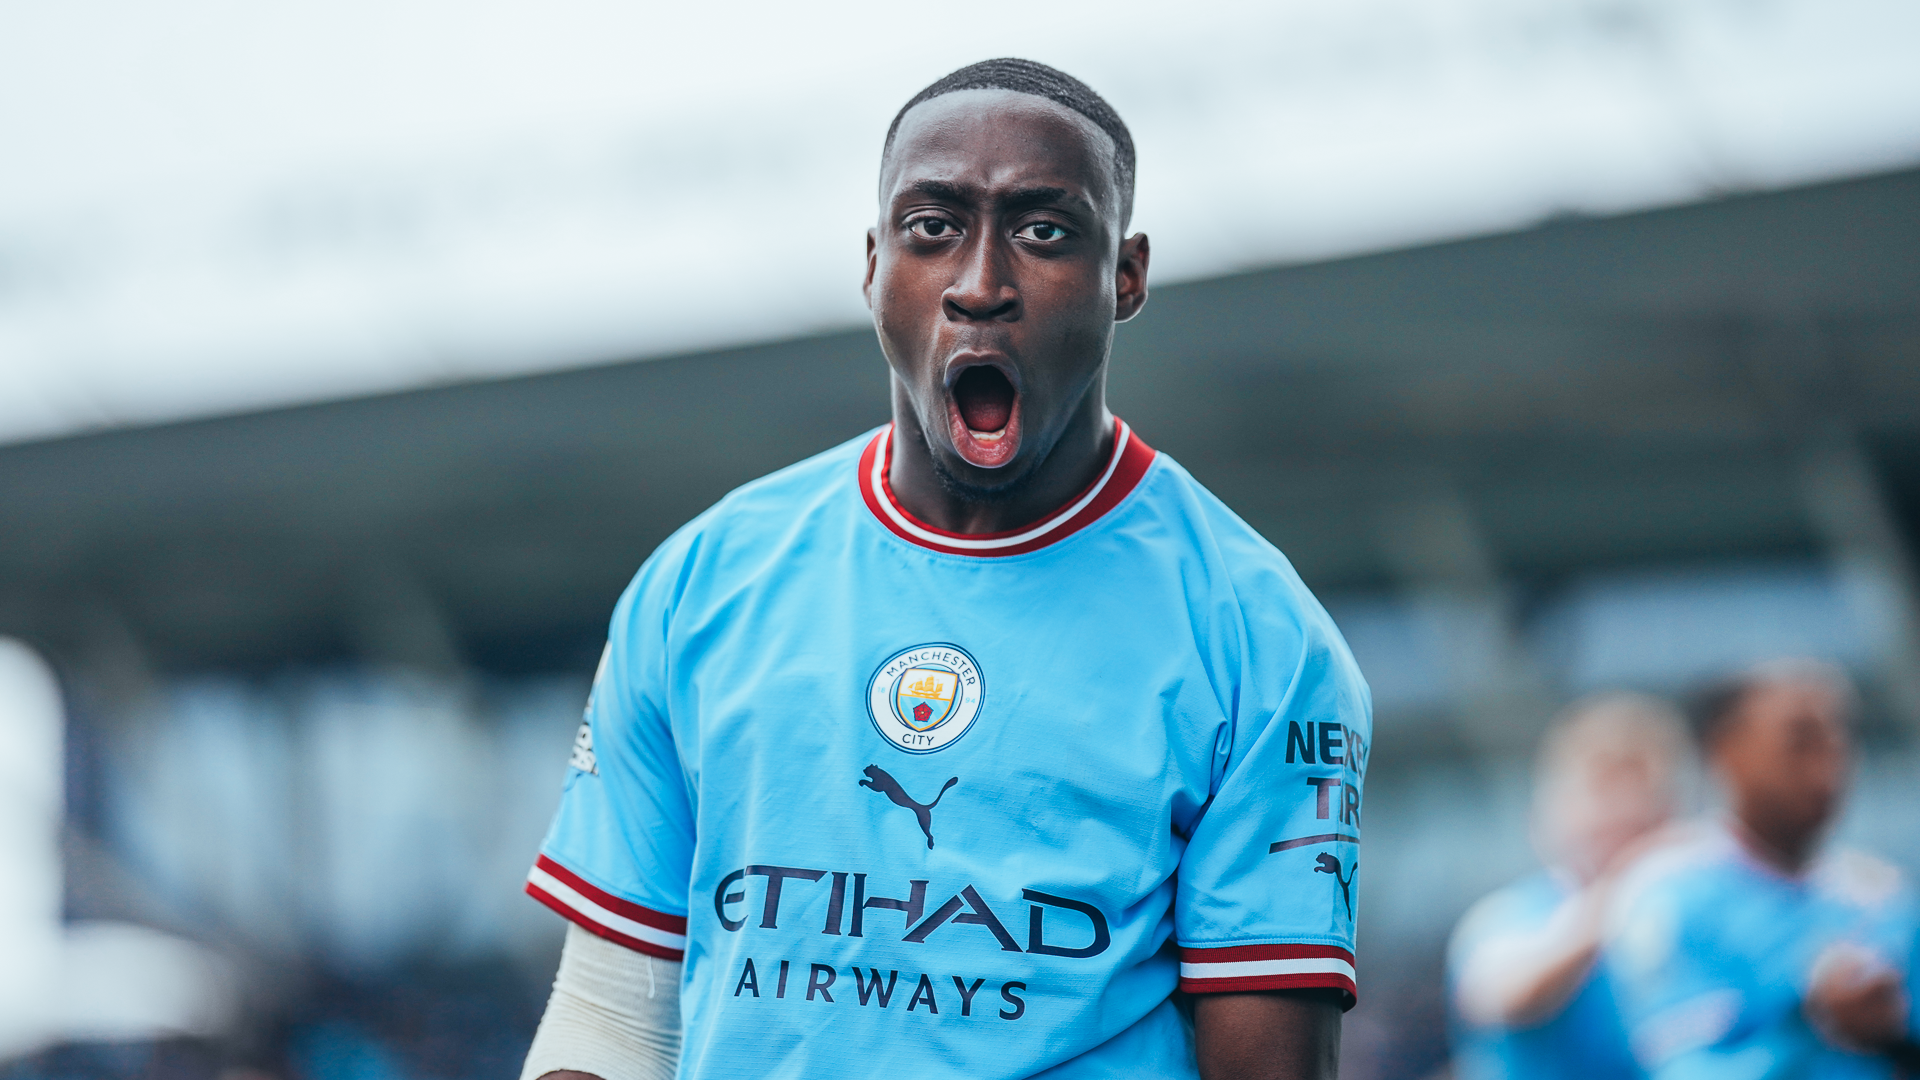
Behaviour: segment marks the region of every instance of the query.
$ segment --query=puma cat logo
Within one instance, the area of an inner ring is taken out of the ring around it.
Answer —
[[[868,779],[859,780],[860,786],[866,786],[883,794],[895,804],[913,811],[923,832],[926,836],[928,849],[935,847],[931,831],[931,812],[946,792],[958,782],[958,777],[949,778],[931,803],[921,804],[910,797],[895,778],[875,765],[869,765],[863,770]]]
[[[1344,903],[1350,920],[1353,916],[1350,891],[1350,887],[1358,868],[1357,860],[1344,878],[1341,876],[1343,867],[1340,860],[1331,854],[1319,853],[1316,857],[1315,872],[1333,875],[1341,888]]]

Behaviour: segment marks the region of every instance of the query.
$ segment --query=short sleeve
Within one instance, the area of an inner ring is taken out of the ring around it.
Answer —
[[[1181,861],[1175,905],[1175,935],[1182,950],[1180,989],[1192,993],[1328,987],[1344,992],[1349,1007],[1355,999],[1354,940],[1362,793],[1371,737],[1371,700],[1350,653],[1327,617],[1309,600],[1314,617],[1292,636],[1291,666],[1280,665],[1278,701],[1262,708],[1253,687],[1250,714],[1223,731],[1227,758]],[[1248,659],[1257,665],[1273,655],[1254,645]]]
[[[528,880],[527,893],[590,932],[650,955],[677,962],[684,958],[690,872],[694,836],[691,794],[666,714],[666,623],[669,607],[662,555],[656,553],[618,603],[571,755],[561,803]]]

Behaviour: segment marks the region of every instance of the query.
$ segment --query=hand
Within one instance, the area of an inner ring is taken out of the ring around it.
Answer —
[[[1849,942],[1829,946],[1815,961],[1805,1007],[1810,1022],[1829,1041],[1845,1049],[1888,1054],[1906,1041],[1909,1000],[1898,973],[1873,951]]]
[[[1694,834],[1697,827],[1690,823],[1669,821],[1649,828],[1621,846],[1606,862],[1593,884],[1609,894],[1621,877],[1647,855],[1657,849],[1684,841]]]

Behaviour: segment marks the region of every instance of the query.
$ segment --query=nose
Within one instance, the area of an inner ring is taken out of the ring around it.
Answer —
[[[1005,253],[991,238],[975,239],[967,248],[954,279],[943,295],[943,306],[949,319],[955,321],[1013,321],[1019,317],[1021,306],[1020,292],[1007,272]]]

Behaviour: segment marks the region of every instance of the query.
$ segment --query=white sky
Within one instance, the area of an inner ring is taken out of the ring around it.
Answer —
[[[959,7],[859,0],[817,5],[341,0],[278,3],[0,0],[0,442],[761,339],[863,321],[857,284],[880,141],[897,104],[947,69],[998,54],[1055,62],[1101,89],[1130,122],[1141,158],[1136,226],[1153,234],[1159,281],[1516,227],[1558,211],[1612,212],[1920,162],[1920,5],[1906,0],[1284,0],[1241,4],[979,2]]]

